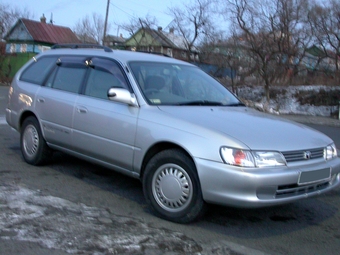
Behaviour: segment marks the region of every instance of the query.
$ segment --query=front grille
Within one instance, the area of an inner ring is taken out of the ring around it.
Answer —
[[[292,151],[282,152],[285,158],[288,163],[291,162],[301,161],[309,159],[312,159],[323,158],[324,152],[324,148],[318,148],[314,149],[309,149],[296,151]],[[308,157],[305,156],[308,155]]]
[[[325,189],[330,185],[331,185],[329,181],[326,181],[326,182],[315,184],[306,185],[302,186],[299,186],[295,184],[293,185],[289,185],[279,186],[276,192],[276,198],[292,197],[293,196],[311,193],[312,192],[319,191]]]

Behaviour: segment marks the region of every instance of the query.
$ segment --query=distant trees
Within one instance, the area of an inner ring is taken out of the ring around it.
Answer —
[[[339,78],[340,53],[340,2],[337,0],[332,0],[324,2],[323,1],[323,5],[317,4],[313,5],[309,12],[308,17],[314,40],[314,43],[320,47],[323,50],[325,58],[326,57],[335,59],[335,63],[334,67]]]
[[[91,16],[87,15],[83,18],[79,20],[76,24],[73,29],[74,32],[83,43],[93,43],[102,44],[103,42],[104,25],[104,20],[102,16],[97,13],[92,13],[92,15]],[[106,29],[109,29],[110,24],[108,24],[108,28]]]
[[[215,1],[207,0],[195,0],[189,3],[182,6],[168,8],[168,12],[173,18],[171,25],[174,30],[183,38],[184,46],[186,49],[187,55],[187,59],[190,60],[190,53],[196,51],[197,45],[203,42],[205,37],[209,37],[213,34],[215,30],[213,14],[214,14],[213,9]]]
[[[24,9],[13,8],[12,6],[0,3],[0,34],[2,40],[4,37],[9,31],[15,23],[19,18],[24,18],[31,19],[34,15],[28,10],[26,8]]]
[[[314,44],[321,48],[324,52],[324,56],[334,60],[335,73],[339,73],[340,61],[340,4],[338,0],[326,0],[321,4],[312,0],[193,0],[186,4],[168,8],[168,13],[173,19],[169,27],[183,39],[183,43],[187,53],[187,61],[193,61],[189,54],[198,50],[201,60],[217,67],[215,75],[221,71],[227,69],[231,71],[230,80],[232,88],[236,90],[237,83],[243,82],[246,77],[254,77],[264,86],[266,99],[270,100],[270,86],[278,84],[286,84],[302,70],[300,63],[306,60],[306,49]],[[141,29],[157,29],[159,25],[155,17],[149,15],[144,18],[138,17],[131,19],[129,23],[119,24],[120,28],[133,35]],[[134,38],[137,51],[143,40],[143,32],[138,37]],[[215,25],[219,15],[224,17],[225,23]],[[85,21],[83,28],[89,27]],[[92,32],[86,32],[87,36]],[[86,31],[86,28],[79,31]]]
[[[270,86],[278,81],[283,82],[293,72],[292,68],[299,60],[301,49],[305,48],[310,40],[311,35],[305,27],[308,8],[308,0],[227,0],[225,9],[228,17],[231,21],[234,46],[230,49],[239,50],[239,56],[247,60],[248,67],[247,70],[252,70],[254,75],[261,78],[264,84],[266,98],[269,100],[270,96]]]

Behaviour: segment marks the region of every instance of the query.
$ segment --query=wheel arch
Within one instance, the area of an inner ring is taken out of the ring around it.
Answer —
[[[22,128],[23,124],[25,120],[26,119],[31,116],[36,118],[37,119],[39,124],[41,123],[39,121],[35,114],[31,111],[26,111],[22,113],[20,117],[19,122],[18,131],[20,132]]]
[[[144,157],[143,160],[141,167],[140,176],[140,181],[141,179],[142,181],[145,170],[145,168],[148,162],[153,156],[162,151],[170,149],[178,149],[184,153],[188,158],[192,160],[192,161],[195,166],[196,171],[197,173],[197,170],[195,162],[190,154],[182,147],[177,144],[170,142],[160,142],[153,145],[153,146],[149,148]]]

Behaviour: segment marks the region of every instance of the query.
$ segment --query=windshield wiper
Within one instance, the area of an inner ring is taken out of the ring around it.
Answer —
[[[240,102],[236,102],[238,103],[227,104],[226,106],[233,107],[244,106],[246,105]]]
[[[198,105],[199,106],[220,106],[224,105],[223,103],[215,101],[201,100],[195,100],[197,101],[192,101],[179,103],[176,105],[183,105],[192,106],[190,105],[194,106]]]

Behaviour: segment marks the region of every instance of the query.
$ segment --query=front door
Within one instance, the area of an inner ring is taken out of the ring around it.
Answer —
[[[126,104],[110,101],[106,95],[110,87],[120,87],[130,89],[127,80],[122,70],[115,61],[106,59],[94,58],[89,63],[90,68],[85,88],[82,94],[77,100],[74,111],[73,138],[75,150],[80,153],[117,167],[123,170],[131,170],[134,150],[134,143],[136,130],[136,126],[139,108],[133,107]]]

